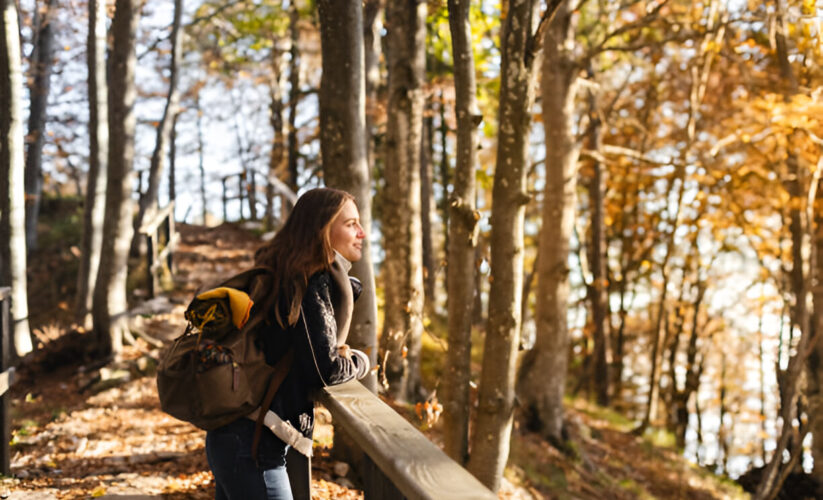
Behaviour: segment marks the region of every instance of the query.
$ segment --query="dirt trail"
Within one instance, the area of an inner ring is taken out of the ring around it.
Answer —
[[[83,354],[83,346],[88,343],[87,334],[76,330],[68,332],[50,326],[36,332],[43,347],[19,367],[18,380],[12,388],[12,478],[1,479],[0,492],[4,498],[48,498],[71,499],[132,495],[150,498],[187,499],[213,498],[214,490],[204,451],[204,432],[166,415],[159,410],[153,371],[160,350],[141,339],[125,350],[122,361],[103,367]],[[143,304],[133,322],[135,328],[163,341],[171,340],[183,330],[182,313],[194,290],[203,285],[212,283],[250,265],[253,253],[260,243],[257,238],[233,225],[225,224],[211,229],[185,225],[178,226],[183,241],[175,255],[177,268],[175,293]],[[327,448],[317,447],[313,475],[313,498],[362,498],[362,493],[332,481],[333,464],[329,458]],[[330,427],[320,412],[317,435],[324,444],[330,443]]]

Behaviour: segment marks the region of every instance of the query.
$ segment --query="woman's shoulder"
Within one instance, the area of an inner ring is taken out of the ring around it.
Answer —
[[[321,270],[316,272],[310,276],[307,285],[307,291],[322,292],[329,289],[331,282],[331,278],[330,273],[326,270]]]

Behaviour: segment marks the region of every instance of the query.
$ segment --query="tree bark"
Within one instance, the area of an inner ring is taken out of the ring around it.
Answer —
[[[818,184],[815,215],[816,229],[814,236],[816,262],[813,270],[815,277],[812,288],[813,308],[812,320],[814,324],[812,328],[817,339],[814,345],[813,355],[816,365],[810,373],[810,378],[816,389],[810,398],[810,413],[817,416],[812,420],[811,429],[813,439],[812,448],[814,463],[813,474],[819,481],[823,481],[823,418],[820,417],[820,413],[823,409],[823,343],[819,337],[823,332],[823,215],[823,191]],[[817,162],[818,173],[823,167],[823,157]]]
[[[13,342],[16,355],[20,357],[33,350],[29,326],[27,297],[24,164],[24,141],[22,115],[23,79],[21,66],[20,37],[17,9],[14,0],[0,0],[0,107],[0,168],[0,243],[0,286],[11,286],[11,314]]]
[[[524,218],[525,206],[529,199],[526,190],[528,143],[535,82],[535,55],[532,51],[538,19],[538,2],[533,0],[510,0],[501,35],[502,49],[498,144],[492,196],[491,229],[491,271],[487,327],[478,395],[479,400],[474,424],[468,470],[493,491],[498,490],[509,451],[515,392],[515,372],[519,339],[523,273]]]
[[[381,344],[384,360],[383,367],[390,394],[401,402],[419,395],[419,355],[423,328],[422,319],[424,301],[421,234],[420,179],[419,170],[424,99],[422,86],[425,75],[425,37],[426,3],[420,0],[397,0],[387,4],[388,78],[388,95],[385,165],[385,200],[383,224],[386,255],[383,270],[385,297],[385,314]]]
[[[482,118],[477,105],[475,68],[469,20],[470,0],[449,0],[448,6],[453,58],[457,124],[456,166],[449,204],[450,218],[447,259],[448,345],[445,379],[449,382],[443,385],[444,419],[444,442],[446,454],[463,465],[468,459],[470,400],[469,396],[472,317],[473,300],[475,289],[475,254],[478,214],[475,207],[476,187],[476,153],[478,146],[478,125]]]
[[[298,143],[296,121],[297,110],[300,98],[300,82],[299,21],[299,13],[294,2],[291,2],[290,11],[290,42],[289,85],[289,111],[287,145],[287,184],[292,191],[298,193]]]
[[[272,74],[270,84],[270,95],[269,118],[272,129],[272,140],[269,161],[269,177],[274,177],[282,180],[287,178],[286,147],[288,132],[285,127],[283,95],[285,70],[283,72],[284,59],[280,50],[272,48],[271,65]],[[271,181],[267,181],[267,200],[266,216],[264,220],[264,227],[268,230],[274,229],[276,222],[274,215],[274,195],[275,189]],[[280,220],[284,219],[283,215],[287,208],[281,203],[281,214]]]
[[[199,87],[196,91],[194,99],[195,104],[196,116],[197,137],[198,159],[199,183],[199,189],[201,200],[201,224],[205,226],[207,223],[207,216],[206,181],[206,177],[204,163],[204,146],[202,121],[203,113],[200,104],[200,91]]]
[[[591,303],[594,328],[594,349],[592,367],[593,381],[597,403],[603,406],[608,406],[610,401],[609,387],[610,383],[608,360],[608,323],[609,317],[607,263],[607,245],[605,233],[605,195],[607,170],[600,161],[594,160],[593,165],[593,176],[589,185],[589,197],[591,213],[590,233],[591,231],[590,259],[592,282],[588,295]],[[602,145],[601,129],[602,123],[598,112],[594,95],[590,92],[590,135],[591,147],[596,151],[601,149]],[[589,75],[593,77],[593,70],[589,69]]]
[[[571,9],[564,3],[559,7],[556,17],[546,31],[543,42],[544,58],[542,73],[543,118],[546,137],[546,181],[542,213],[542,225],[538,240],[540,258],[537,263],[536,338],[534,348],[525,354],[518,379],[518,394],[530,428],[548,438],[555,446],[563,447],[563,401],[568,363],[569,335],[567,325],[569,282],[568,259],[576,201],[577,162],[579,151],[574,132],[574,105],[576,90],[577,67],[572,55],[565,49],[566,43],[574,37]]]
[[[119,353],[122,349],[123,339],[128,330],[127,314],[128,308],[126,286],[128,253],[133,231],[133,205],[132,201],[135,118],[134,107],[136,92],[134,81],[136,61],[135,48],[140,9],[132,0],[117,0],[112,25],[113,45],[110,57],[109,132],[110,141],[103,244],[93,303],[94,329],[99,350],[104,355]]]
[[[371,172],[375,165],[375,144],[374,140],[375,130],[375,116],[378,112],[377,102],[378,90],[381,82],[380,65],[381,43],[381,33],[383,25],[380,14],[383,8],[381,0],[364,0],[363,5],[364,65],[366,93],[366,124],[368,164]]]
[[[360,213],[361,224],[368,237],[363,242],[363,257],[352,266],[352,274],[362,281],[363,291],[356,304],[349,336],[349,345],[368,353],[373,365],[377,363],[377,311],[370,239],[372,229],[370,179],[367,157],[367,140],[365,110],[365,85],[361,0],[319,0],[318,7],[321,29],[323,71],[319,96],[321,152],[323,160],[323,172],[326,185],[344,190],[355,196]],[[376,378],[371,374],[362,382],[374,393],[377,388]]]
[[[89,0],[89,31],[87,45],[87,59],[89,86],[89,136],[90,150],[81,247],[81,257],[79,266],[76,305],[78,322],[88,329],[92,327],[91,311],[96,279],[99,267],[105,211],[106,195],[108,142],[108,91],[106,77],[106,23],[107,17],[106,2],[102,0]]]
[[[427,116],[422,123],[420,166],[420,177],[422,256],[424,279],[424,310],[430,315],[436,310],[436,283],[438,260],[435,242],[433,218],[436,210],[435,206],[433,188],[433,149],[431,140],[433,136],[432,131],[433,124],[431,116]],[[426,107],[431,111],[430,102],[427,101]]]
[[[25,165],[26,213],[26,232],[27,250],[31,252],[37,248],[37,223],[41,201],[42,189],[42,154],[47,116],[46,111],[50,89],[50,80],[53,68],[54,50],[54,24],[58,0],[46,0],[44,5],[40,6],[41,2],[35,2],[36,32],[31,60],[31,84],[29,88],[30,101]]]

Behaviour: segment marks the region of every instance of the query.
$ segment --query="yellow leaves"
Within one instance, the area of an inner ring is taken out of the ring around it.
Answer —
[[[103,496],[105,495],[107,490],[106,490],[105,486],[101,485],[91,491],[91,496],[94,498],[98,498]]]

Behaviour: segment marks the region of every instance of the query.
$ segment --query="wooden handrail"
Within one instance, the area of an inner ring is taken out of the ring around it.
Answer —
[[[358,382],[353,381],[341,385],[324,388],[320,394],[320,401],[330,412],[336,425],[340,425],[386,478],[405,498],[412,499],[493,500],[499,498],[467,471],[449,457],[414,427],[375,395]],[[366,498],[386,496],[378,492],[365,491]],[[367,484],[372,481],[364,480]]]
[[[170,217],[173,212],[174,208],[174,201],[170,201],[168,205],[157,213],[151,221],[145,223],[140,227],[139,232],[143,234],[150,234],[156,231],[157,227],[168,217]]]

